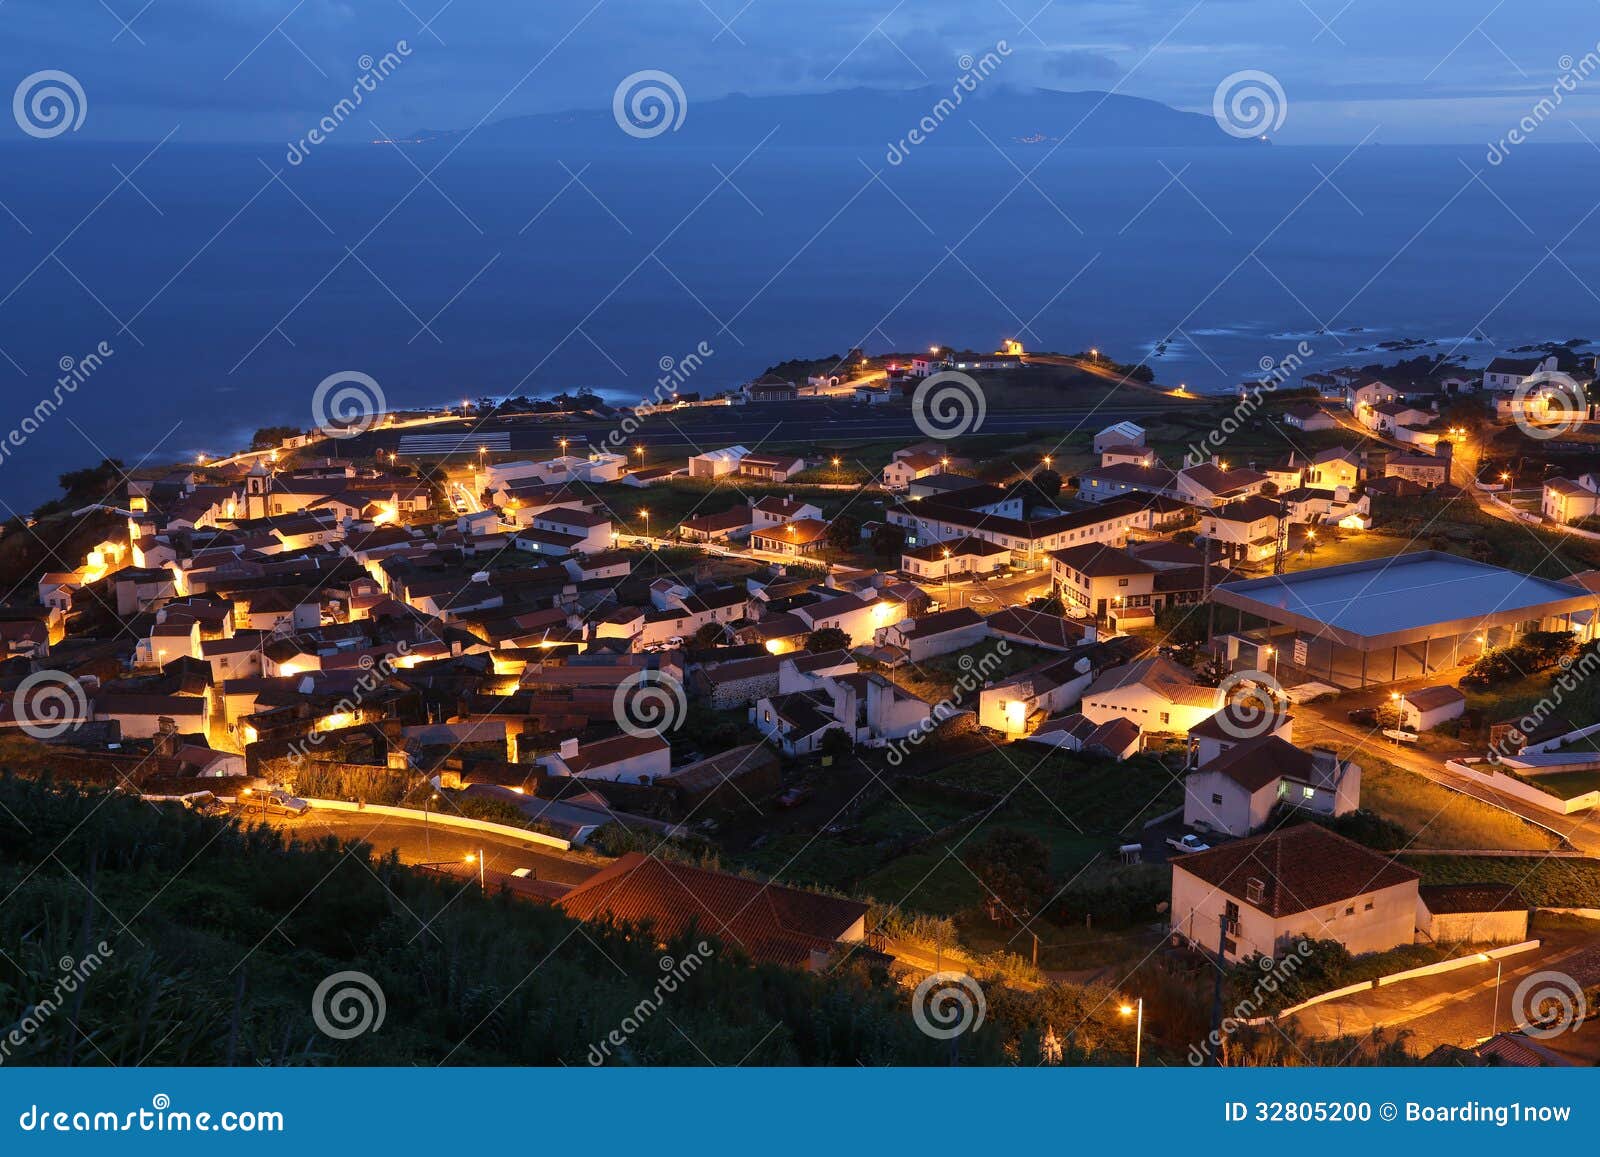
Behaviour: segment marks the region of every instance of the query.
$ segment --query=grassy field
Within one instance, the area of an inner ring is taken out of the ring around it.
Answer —
[[[913,664],[909,663],[884,673],[900,687],[930,703],[950,699],[976,710],[979,692],[975,690],[958,699],[954,694],[956,681],[964,675],[976,680],[978,671],[986,672],[984,679],[998,682],[1012,675],[1060,657],[1058,653],[1018,643],[1007,643],[1008,651],[1002,656],[992,641],[979,644],[963,652],[939,656]],[[964,656],[972,661],[966,667],[961,663]]]
[[[1553,837],[1510,814],[1439,785],[1379,759],[1363,756],[1361,807],[1397,823],[1416,835],[1412,847],[1435,849],[1483,849],[1546,850],[1555,846]]]
[[[931,777],[936,781],[1010,797],[1035,818],[1084,834],[1100,836],[1104,842],[1136,829],[1141,822],[1182,803],[1183,783],[1154,758],[1138,757],[1123,763],[1065,752],[1044,753],[1050,749],[1031,744],[1013,744],[939,770]]]
[[[1425,856],[1409,858],[1406,862],[1423,875],[1423,884],[1502,883],[1515,885],[1531,905],[1557,907],[1600,907],[1600,862],[1573,858],[1551,859]]]

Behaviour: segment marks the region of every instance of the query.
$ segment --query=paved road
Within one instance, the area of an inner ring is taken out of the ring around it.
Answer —
[[[397,850],[401,861],[408,864],[462,862],[467,855],[483,851],[488,869],[509,872],[522,868],[532,869],[540,879],[576,884],[596,873],[598,866],[582,856],[565,854],[553,849],[544,852],[516,841],[493,839],[436,824],[383,817],[362,813],[314,811],[301,818],[269,820],[274,826],[308,841],[332,834],[342,840],[362,840],[371,844],[378,855]]]
[[[1541,971],[1557,971],[1588,987],[1600,981],[1600,944],[1592,933],[1564,928],[1544,935],[1541,948],[1503,959],[1497,999],[1496,962],[1475,963],[1457,971],[1393,984],[1313,1006],[1291,1017],[1304,1032],[1321,1037],[1364,1034],[1376,1027],[1413,1033],[1412,1050],[1425,1054],[1443,1043],[1467,1048],[1498,1031],[1507,1031],[1517,1027],[1516,990],[1522,979]],[[1590,1040],[1587,1047],[1600,1047],[1600,1041]],[[1589,1062],[1600,1060],[1600,1051]]]

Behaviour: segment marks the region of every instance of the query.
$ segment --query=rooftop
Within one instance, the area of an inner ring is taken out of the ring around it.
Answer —
[[[1214,591],[1217,603],[1329,636],[1346,645],[1366,650],[1455,633],[1592,608],[1595,597],[1580,586],[1526,575],[1443,552],[1426,551],[1223,584]]]

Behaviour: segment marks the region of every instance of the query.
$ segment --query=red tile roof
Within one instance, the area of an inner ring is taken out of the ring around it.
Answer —
[[[1274,917],[1282,917],[1341,902],[1388,887],[1420,880],[1419,873],[1314,823],[1305,823],[1184,857],[1173,869],[1188,872],[1237,900]],[[1248,884],[1252,879],[1262,882],[1261,900],[1250,899]]]
[[[693,931],[740,948],[754,960],[793,965],[808,965],[813,953],[831,951],[869,909],[863,904],[659,859],[639,853],[630,853],[575,888],[558,902],[563,909],[579,919],[613,919],[620,923],[649,924],[658,939],[666,941]]]

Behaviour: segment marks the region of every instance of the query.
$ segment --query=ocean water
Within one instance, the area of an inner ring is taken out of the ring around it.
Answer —
[[[1472,362],[1531,340],[1600,337],[1594,290],[1600,246],[1600,153],[1583,146],[1530,146],[1493,167],[1479,149],[1406,147],[1091,151],[1027,147],[930,148],[895,166],[868,152],[781,146],[781,133],[761,147],[699,152],[643,141],[573,155],[467,146],[328,145],[292,167],[277,146],[91,145],[64,138],[0,147],[0,443],[16,430],[0,460],[0,515],[51,496],[56,473],[110,455],[163,462],[236,447],[262,424],[310,425],[312,390],[329,374],[352,369],[374,376],[392,404],[588,387],[622,402],[647,396],[665,367],[704,343],[712,352],[683,388],[719,391],[787,357],[952,344],[988,347],[1017,336],[1030,348],[1150,356],[1162,381],[1221,391],[1305,346],[1305,368],[1379,360],[1376,342],[1413,338]],[[111,352],[70,390],[56,379],[103,343]],[[60,402],[42,421],[24,423],[43,397]]]

